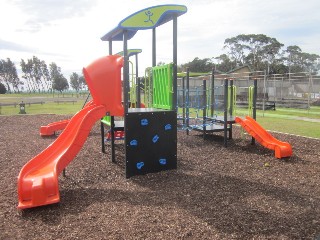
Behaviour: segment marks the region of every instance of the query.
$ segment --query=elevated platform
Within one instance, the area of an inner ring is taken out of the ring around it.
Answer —
[[[190,125],[191,128],[196,131],[200,131],[202,132],[204,131],[208,133],[211,132],[220,132],[224,131],[224,126],[220,124],[211,124],[206,126],[196,125]],[[229,127],[227,127],[227,130],[229,131],[232,129]]]

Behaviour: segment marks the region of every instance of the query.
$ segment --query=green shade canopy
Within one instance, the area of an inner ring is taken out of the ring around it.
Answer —
[[[142,52],[142,49],[128,49],[128,54],[127,52],[128,57],[130,57],[136,55],[137,55]],[[119,52],[115,54],[117,55],[123,56],[123,51]]]
[[[141,10],[129,16],[121,21],[118,26],[103,36],[100,40],[107,41],[123,41],[123,31],[127,29],[128,35],[128,39],[131,39],[137,32],[139,30],[153,29],[167,22],[171,21],[174,17],[178,17],[183,14],[187,12],[187,7],[183,5],[159,5],[155,6]]]

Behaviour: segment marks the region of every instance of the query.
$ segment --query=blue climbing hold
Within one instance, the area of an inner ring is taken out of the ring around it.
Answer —
[[[141,170],[144,165],[144,162],[138,162],[136,165],[137,169],[140,170]]]
[[[159,159],[160,166],[161,165],[166,165],[167,164],[167,160],[163,158],[161,159]]]
[[[159,139],[159,136],[157,135],[155,135],[152,140],[154,142],[152,143],[156,143]]]
[[[148,124],[148,119],[141,119],[141,126],[147,126]]]
[[[138,141],[136,140],[131,140],[130,142],[130,146],[137,146],[138,145]]]
[[[171,124],[166,124],[165,127],[166,132],[167,130],[171,130],[172,128]]]

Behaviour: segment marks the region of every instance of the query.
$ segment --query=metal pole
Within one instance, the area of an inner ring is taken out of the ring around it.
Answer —
[[[265,109],[266,95],[266,71],[264,71],[264,80],[263,95],[263,116],[264,118]]]
[[[135,55],[136,72],[136,97],[137,103],[136,107],[139,108],[141,107],[141,103],[140,90],[140,83],[138,71],[138,54]]]
[[[156,65],[156,28],[153,28],[152,31],[152,67],[155,67]]]
[[[123,35],[123,55],[124,59],[123,74],[123,88],[124,104],[124,108],[125,114],[128,113],[129,105],[129,92],[130,88],[129,83],[129,65],[127,41],[128,35],[127,37],[128,33],[127,30],[124,30]]]
[[[230,97],[229,95],[230,103],[230,107],[229,112],[230,116],[230,120],[231,122],[231,120],[233,113],[233,107],[234,101],[233,103],[234,99],[233,97],[234,93],[233,89],[234,83],[232,78],[230,81]],[[232,124],[230,123],[229,126],[229,139],[232,139]],[[227,121],[228,123],[228,119],[227,117]]]
[[[207,109],[206,102],[206,80],[203,80],[203,103],[202,101],[203,107],[202,105],[203,109],[203,139],[205,139],[206,133],[206,107]]]
[[[109,55],[112,55],[112,40],[109,40]]]
[[[228,107],[228,79],[226,78],[224,82],[224,146],[227,147],[227,136],[228,128],[227,130],[228,126],[227,123]]]
[[[214,96],[214,87],[215,89],[214,78],[215,70],[216,69],[212,68],[211,81],[211,118],[213,118],[214,112],[214,107],[215,103]]]
[[[190,80],[189,75],[189,68],[187,68],[186,77],[187,84],[186,97],[186,132],[188,136],[189,134],[189,115],[190,95],[189,88],[190,88],[189,84]]]
[[[185,77],[182,77],[182,111],[183,123],[183,127],[185,124],[185,110],[186,106],[185,101],[186,101],[185,86]]]
[[[141,83],[140,78],[137,78],[136,80],[137,84],[136,88],[137,100],[137,108],[141,108],[141,93],[140,91],[141,87]]]
[[[256,110],[257,94],[257,80],[255,77],[254,82],[253,97],[253,107],[252,105],[253,111],[252,109],[253,115],[253,119],[257,120],[256,119]],[[253,145],[255,144],[255,140],[252,136],[251,144]]]
[[[177,114],[177,106],[177,16],[174,16],[173,21],[173,93],[172,98],[173,104],[172,102],[173,109]]]

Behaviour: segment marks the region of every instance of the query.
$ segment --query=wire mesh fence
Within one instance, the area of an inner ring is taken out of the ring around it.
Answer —
[[[198,107],[201,102],[201,95],[203,95],[203,81],[207,79],[207,89],[210,89],[214,88],[214,97],[217,103],[218,102],[223,99],[223,86],[225,79],[232,80],[236,90],[236,99],[238,105],[246,105],[249,99],[249,94],[250,88],[253,84],[254,79],[258,79],[257,94],[257,108],[265,107],[264,109],[272,107],[299,108],[309,109],[311,105],[320,105],[320,76],[313,73],[306,72],[279,74],[266,74],[266,72],[233,72],[235,73],[219,74],[214,74],[214,82],[212,82],[212,76],[191,77],[189,81],[189,93],[190,97],[189,102],[189,107]],[[183,89],[187,89],[182,78],[178,80],[178,105],[183,103],[182,102]]]

